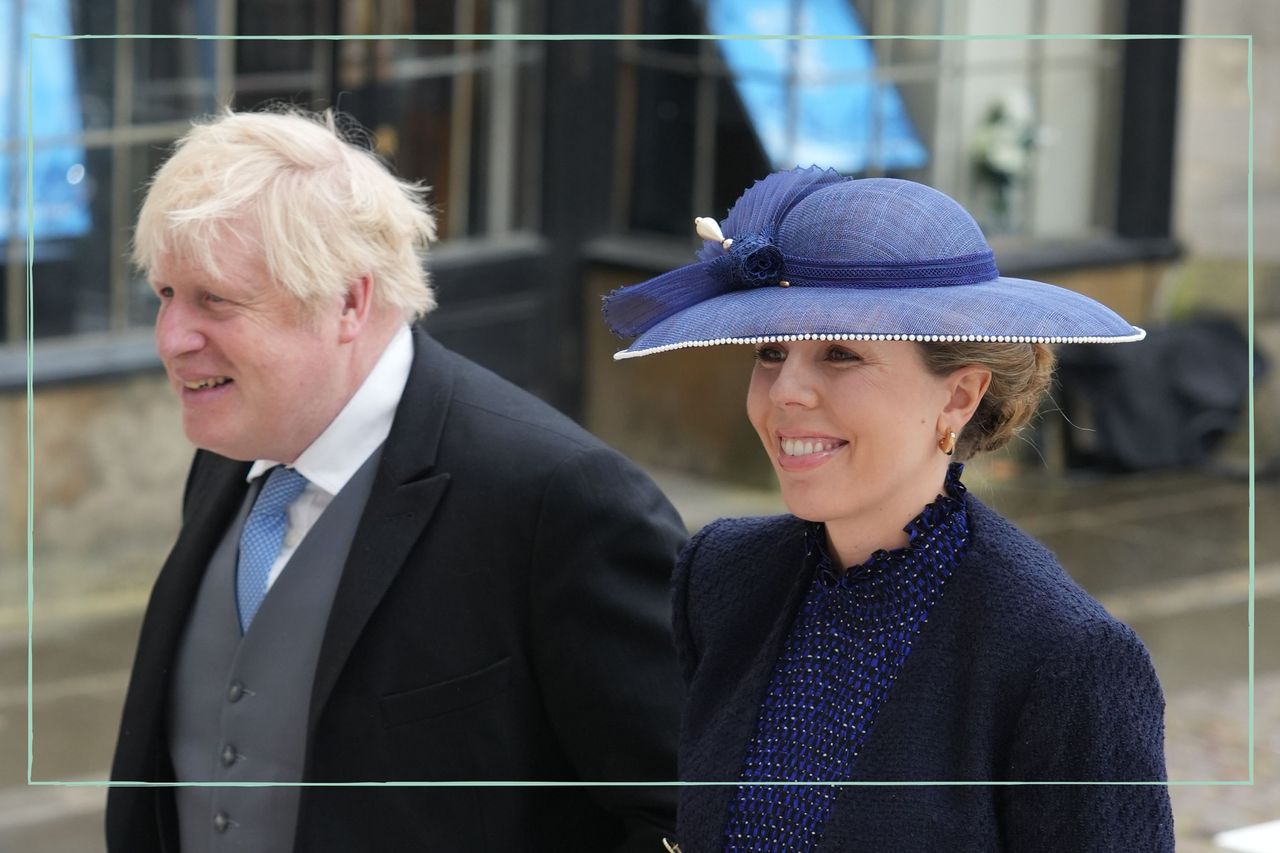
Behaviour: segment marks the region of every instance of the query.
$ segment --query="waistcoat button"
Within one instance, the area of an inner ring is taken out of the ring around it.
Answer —
[[[224,812],[219,812],[214,818],[213,823],[215,830],[220,833],[225,832],[231,823],[229,816]]]
[[[235,763],[238,757],[234,746],[230,744],[225,744],[221,754],[221,761],[224,767],[228,767]]]
[[[245,692],[244,686],[239,681],[233,683],[229,686],[227,697],[230,702],[234,703],[238,701],[244,696]]]

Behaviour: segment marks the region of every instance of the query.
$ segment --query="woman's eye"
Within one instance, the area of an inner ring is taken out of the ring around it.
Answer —
[[[210,303],[222,303],[226,301],[221,297],[211,293],[205,295],[206,301]]]
[[[757,362],[764,364],[780,363],[785,360],[786,355],[785,351],[781,347],[771,346],[760,346],[755,349],[754,357]]]
[[[828,360],[835,362],[847,362],[860,361],[861,359],[858,354],[844,347],[834,346],[828,349],[827,356]]]

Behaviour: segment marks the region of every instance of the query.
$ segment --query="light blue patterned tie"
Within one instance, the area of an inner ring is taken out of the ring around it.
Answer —
[[[281,550],[286,526],[286,511],[290,504],[300,496],[308,483],[307,479],[293,469],[277,466],[270,471],[245,523],[240,540],[236,585],[237,605],[242,632],[247,631],[267,592],[269,572]]]

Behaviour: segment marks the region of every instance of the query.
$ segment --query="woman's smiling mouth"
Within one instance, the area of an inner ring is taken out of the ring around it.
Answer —
[[[778,434],[778,444],[780,451],[778,458],[780,467],[788,471],[796,471],[814,468],[824,463],[847,445],[847,441],[828,436],[816,435],[795,435],[785,436]]]
[[[803,456],[835,450],[847,442],[842,441],[817,439],[782,439],[780,443],[784,454],[790,456]]]

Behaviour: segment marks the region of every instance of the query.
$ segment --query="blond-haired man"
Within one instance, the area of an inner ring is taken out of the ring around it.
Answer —
[[[371,154],[343,138],[330,115],[228,112],[193,127],[154,178],[139,216],[134,254],[157,296],[156,345],[181,406],[184,432],[198,448],[185,488],[182,530],[151,595],[123,715],[112,779],[123,782],[342,782],[517,780],[673,780],[679,692],[667,627],[666,580],[684,532],[673,510],[649,480],[624,459],[541,402],[439,345],[412,324],[435,305],[421,260],[435,227],[420,187],[398,180]],[[674,818],[671,792],[659,788],[179,786],[112,788],[106,836],[111,851],[465,851],[654,849]]]

